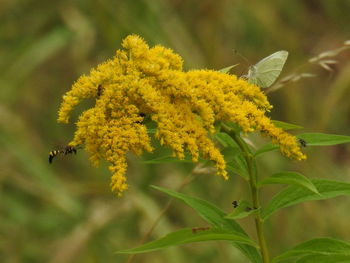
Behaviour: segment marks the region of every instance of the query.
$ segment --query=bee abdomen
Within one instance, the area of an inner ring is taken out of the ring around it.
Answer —
[[[49,155],[49,163],[52,163],[53,158],[58,154],[61,152],[58,150],[54,150],[50,152]]]

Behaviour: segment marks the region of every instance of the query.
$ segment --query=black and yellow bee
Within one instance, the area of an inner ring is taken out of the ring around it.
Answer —
[[[49,163],[52,163],[54,157],[59,154],[65,154],[65,155],[73,153],[75,154],[77,153],[77,149],[75,147],[71,146],[67,146],[62,149],[56,150],[51,151],[49,154]]]

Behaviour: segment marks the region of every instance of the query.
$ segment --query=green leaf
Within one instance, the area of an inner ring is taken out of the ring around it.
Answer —
[[[313,146],[328,146],[346,143],[350,142],[350,136],[338,135],[333,134],[313,133],[306,133],[298,135],[297,134],[297,138],[302,139],[306,142],[306,147]],[[260,148],[254,153],[254,156],[257,156],[263,153],[275,150],[279,148],[279,146],[275,145],[270,142],[264,145]]]
[[[151,186],[154,188],[167,194],[184,202],[196,211],[200,216],[214,227],[214,228],[219,229],[241,236],[249,238],[248,236],[238,223],[233,220],[225,218],[226,213],[218,208],[213,204],[201,199],[193,197],[157,186]],[[233,242],[233,245],[245,254],[252,262],[257,263],[262,263],[261,255],[260,254],[256,247],[250,245]]]
[[[242,131],[241,127],[236,123],[232,122],[225,122],[225,124],[227,127],[232,129],[238,134]]]
[[[281,128],[284,130],[285,130],[302,129],[303,127],[298,125],[292,124],[285,122],[274,120],[272,120],[272,122],[276,127]]]
[[[274,258],[272,262],[275,263],[284,260],[307,255],[311,255],[316,256],[314,255],[333,256],[340,256],[344,257],[345,256],[350,258],[350,244],[345,242],[330,238],[317,238],[305,242],[300,244],[284,253]],[[331,260],[330,262],[334,263],[335,261]],[[316,262],[314,261],[308,261],[311,262]]]
[[[260,148],[254,153],[254,156],[257,156],[263,153],[276,150],[280,147],[277,145],[275,145],[270,142],[271,143],[268,143],[264,145]]]
[[[242,179],[248,180],[249,177],[245,161],[241,155],[241,150],[238,148],[226,148],[221,151],[221,152],[224,156],[225,162],[226,160],[226,170],[234,173],[242,177],[244,178]]]
[[[219,70],[218,71],[222,73],[227,73],[233,68],[237,66],[239,64],[234,64],[236,65],[232,65]]]
[[[269,177],[264,179],[258,183],[258,187],[261,187],[262,185],[271,184],[283,184],[300,185],[298,186],[304,187],[317,194],[319,194],[318,191],[310,179],[299,173],[295,172],[279,172]]]
[[[232,242],[247,244],[254,246],[254,244],[250,238],[230,233],[221,229],[192,228],[185,228],[166,235],[166,236],[155,241],[150,242],[135,248],[119,251],[116,253],[123,254],[135,254],[149,252],[159,250],[170,246],[181,245],[196,242],[219,240],[234,241]]]
[[[230,163],[235,161],[238,155],[239,156],[241,154],[241,150],[238,148],[227,147],[222,150],[221,149],[221,154],[224,155],[224,156],[226,163]]]
[[[227,170],[237,174],[246,180],[249,180],[249,175],[247,166],[243,156],[239,154],[240,155],[236,155],[231,161],[227,163],[226,168]]]
[[[238,148],[239,150],[239,147],[235,141],[233,140],[231,136],[230,137],[227,133],[221,132],[219,132],[214,135],[215,139],[218,140],[223,147],[227,147]]]
[[[228,163],[226,166],[226,170],[233,172],[233,173],[238,175],[240,176],[245,180],[249,180],[249,175],[247,175],[245,171],[241,169],[240,168],[240,167],[233,165],[228,165]]]
[[[232,213],[228,214],[225,218],[232,219],[240,219],[248,216],[253,213],[256,213],[259,209],[260,208],[256,209],[252,208],[252,207],[249,202],[248,202],[244,200],[238,202],[238,206],[236,207]]]
[[[232,230],[235,232],[243,234],[244,236],[248,236],[243,230],[236,222],[229,220],[225,219],[226,213],[221,210],[211,203],[201,199],[193,197],[177,192],[157,186],[152,185],[151,187],[167,194],[184,202],[191,207],[205,220],[211,224],[216,228],[221,228],[225,230]]]
[[[223,147],[225,147],[221,152],[224,156],[227,165],[226,168],[227,170],[235,173],[239,175],[245,179],[246,181],[249,177],[245,161],[242,155],[242,153],[239,147],[229,134],[222,132],[218,132],[220,133],[215,134],[215,138],[220,142]]]
[[[290,186],[283,190],[273,197],[264,210],[262,214],[263,219],[266,219],[279,209],[283,208],[299,203],[306,201],[315,200],[320,200],[327,199],[343,195],[350,195],[350,184],[342,182],[327,180],[319,179],[311,180],[316,187],[320,195],[312,192],[307,189],[303,187],[297,186]]]
[[[156,128],[148,128],[147,131],[147,133],[151,134],[155,134],[157,130]]]
[[[307,146],[328,146],[346,143],[350,143],[350,136],[338,135],[333,134],[313,133],[305,133],[297,136],[297,137],[306,141]]]
[[[296,261],[296,263],[338,263],[349,263],[350,261],[350,256],[344,255],[309,255],[304,257],[303,257]]]

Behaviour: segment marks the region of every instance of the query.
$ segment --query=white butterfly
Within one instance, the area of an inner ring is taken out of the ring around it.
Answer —
[[[286,61],[288,56],[288,51],[278,51],[263,59],[256,64],[250,67],[247,75],[245,76],[248,80],[248,82],[256,85],[262,88],[266,88],[272,85],[279,76]]]

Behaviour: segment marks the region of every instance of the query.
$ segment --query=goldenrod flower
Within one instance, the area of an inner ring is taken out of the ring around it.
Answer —
[[[272,108],[263,92],[258,87],[232,75],[210,70],[195,70],[186,72],[182,70],[183,59],[171,50],[160,46],[149,48],[143,39],[135,35],[130,35],[124,39],[122,45],[124,49],[117,51],[115,56],[91,71],[89,75],[80,77],[70,90],[63,97],[63,101],[60,108],[58,121],[68,123],[71,110],[82,100],[88,98],[96,98],[96,103],[91,109],[84,111],[77,122],[77,129],[71,146],[84,145],[93,164],[98,164],[100,160],[104,159],[111,163],[110,170],[113,174],[111,184],[112,190],[120,194],[127,188],[125,173],[127,168],[126,155],[130,150],[139,156],[144,151],[153,151],[146,126],[141,122],[146,114],[157,124],[156,138],[160,140],[161,144],[170,147],[176,157],[183,159],[186,150],[191,154],[193,162],[197,161],[200,153],[206,158],[213,161],[217,169],[217,174],[227,178],[224,158],[212,140],[210,136],[215,130],[213,124],[217,121],[237,123],[244,132],[252,132],[258,130],[271,137],[273,143],[280,145],[281,152],[287,156],[298,160],[305,159],[298,145],[296,138],[273,125],[265,113]]]

